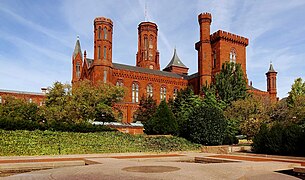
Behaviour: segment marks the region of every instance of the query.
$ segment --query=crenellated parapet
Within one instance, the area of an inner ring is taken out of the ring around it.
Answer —
[[[211,42],[212,43],[216,42],[217,41],[222,39],[228,41],[232,41],[230,42],[241,44],[245,46],[246,46],[250,43],[249,42],[248,38],[247,38],[230,33],[222,30],[218,30],[218,31],[214,33],[210,36]]]

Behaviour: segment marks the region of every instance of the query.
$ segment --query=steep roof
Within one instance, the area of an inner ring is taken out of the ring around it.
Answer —
[[[79,38],[79,36],[77,36],[77,40],[75,46],[73,54],[73,58],[75,58],[76,57],[78,53],[80,53],[80,57],[82,58],[82,54]]]
[[[174,73],[163,71],[156,70],[145,68],[134,66],[127,65],[115,63],[113,63],[113,67],[116,69],[127,70],[136,72],[152,74],[156,75],[169,77],[174,78],[178,78],[180,79],[184,77],[184,76]]]
[[[269,71],[266,73],[272,72],[276,72],[273,67],[272,63],[270,63]]]
[[[176,50],[176,49],[175,47],[173,56],[172,58],[168,65],[163,69],[165,69],[170,67],[171,66],[177,66],[187,68],[182,62],[178,56]]]

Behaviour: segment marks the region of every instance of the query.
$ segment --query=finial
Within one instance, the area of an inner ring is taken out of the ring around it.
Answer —
[[[270,60],[270,64],[272,64],[272,60]]]
[[[84,55],[85,59],[87,54],[86,53],[86,49],[84,52]]]
[[[79,40],[79,35],[77,35],[77,40]]]
[[[147,18],[148,20],[147,15],[147,1],[145,0],[145,9],[144,13],[145,17],[145,22],[148,21]]]

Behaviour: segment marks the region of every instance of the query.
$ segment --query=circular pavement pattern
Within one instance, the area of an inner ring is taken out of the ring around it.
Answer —
[[[122,169],[123,171],[132,172],[150,173],[159,173],[168,172],[177,171],[181,169],[177,167],[167,166],[133,166],[131,167],[127,167]]]

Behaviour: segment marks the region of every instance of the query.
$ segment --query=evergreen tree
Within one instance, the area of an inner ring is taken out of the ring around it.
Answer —
[[[189,87],[187,87],[187,88],[180,91],[179,90],[177,96],[170,106],[178,124],[178,135],[181,136],[184,134],[188,133],[186,130],[186,122],[188,119],[190,114],[193,110],[194,108],[199,106],[202,105],[202,100],[199,96],[194,94],[193,90]]]
[[[239,99],[243,99],[247,96],[247,92],[246,81],[240,64],[225,62],[226,63],[222,64],[222,68],[220,72],[215,76],[215,80],[212,84],[211,86],[216,90],[216,94],[218,99],[223,101],[227,104],[229,104],[233,101],[235,101]]]
[[[171,111],[168,107],[166,102],[163,100],[158,107],[156,112],[153,116],[152,118],[145,122],[143,122],[145,131],[143,131],[147,134],[176,134],[178,127],[177,123],[172,112]]]
[[[143,95],[140,100],[139,108],[136,110],[135,115],[135,121],[147,122],[145,121],[147,121],[153,116],[157,109],[156,100],[155,100],[150,96],[149,95],[146,99]]]

